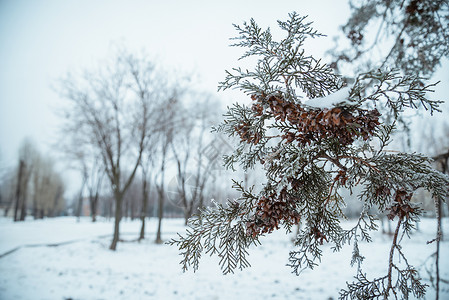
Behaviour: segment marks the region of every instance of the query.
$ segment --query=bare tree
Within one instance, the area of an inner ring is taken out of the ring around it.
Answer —
[[[115,250],[119,239],[119,227],[122,214],[122,208],[123,196],[131,184],[139,167],[143,152],[147,144],[147,137],[152,110],[154,91],[159,88],[154,64],[144,58],[138,58],[125,52],[119,52],[111,63],[93,72],[85,72],[76,78],[70,74],[60,82],[60,94],[69,101],[69,106],[65,110],[66,121],[63,134],[74,137],[83,144],[91,145],[101,159],[102,166],[109,181],[115,202],[115,218],[113,239],[109,249]]]
[[[124,196],[123,203],[123,215],[125,218],[129,218],[133,220],[137,218],[141,209],[142,199],[141,200],[142,195],[141,190],[142,192],[141,182],[138,180],[134,180],[130,187],[128,189]]]
[[[16,188],[15,199],[14,220],[15,221],[19,221],[19,217],[18,215],[20,207],[22,207],[22,202],[24,202],[25,194],[23,191],[23,175],[25,167],[25,165],[24,161],[20,159],[19,162],[18,172],[17,179]]]
[[[155,163],[153,152],[155,143],[149,141],[146,151],[145,155],[141,161],[142,183],[142,202],[140,214],[141,223],[141,227],[139,237],[139,241],[145,238],[145,220],[147,216],[148,208],[148,200],[150,192],[152,169]]]
[[[83,203],[86,198],[85,194],[87,191],[87,198],[89,202],[89,205],[92,222],[96,222],[96,218],[98,211],[98,203],[100,198],[100,194],[105,174],[101,158],[95,148],[90,145],[83,145],[83,147],[79,147],[81,142],[76,135],[69,139],[66,139],[64,144],[58,143],[60,149],[62,145],[64,156],[68,161],[69,167],[79,172],[81,176],[81,186],[76,200],[75,201],[75,214],[79,220],[82,213]]]
[[[211,177],[211,173],[214,167],[218,166],[219,153],[212,153],[207,149],[213,146],[213,136],[210,132],[214,121],[219,113],[217,102],[209,96],[205,95],[194,95],[195,101],[189,101],[190,105],[184,104],[185,108],[176,110],[180,119],[184,119],[182,128],[178,130],[171,147],[176,165],[177,173],[177,189],[176,193],[177,201],[184,210],[185,224],[195,211],[204,204],[204,193],[206,184]]]
[[[38,155],[35,159],[34,163],[35,165],[35,169],[33,173],[33,189],[34,191],[32,199],[32,215],[34,219],[38,219],[39,217],[39,203],[38,203],[40,199],[39,190],[39,186],[40,182],[42,179],[42,174],[43,170],[42,165],[43,165],[42,158]]]
[[[17,179],[17,173],[11,170],[12,169],[7,169],[3,175],[2,173],[2,179],[0,183],[0,192],[4,209],[4,217],[7,217],[10,211],[15,203],[15,189],[17,185],[16,181]]]
[[[183,208],[186,225],[188,219],[191,215],[194,207],[196,196],[188,195],[196,193],[195,187],[188,181],[192,181],[192,174],[188,170],[189,164],[191,160],[192,153],[191,153],[194,125],[195,127],[194,119],[191,117],[186,119],[182,127],[178,130],[173,142],[171,144],[171,148],[176,166],[176,187],[171,196],[175,202]],[[176,110],[177,114],[180,112],[186,114],[186,116],[191,113],[183,109]]]
[[[85,181],[88,194],[89,203],[92,222],[96,222],[96,219],[98,211],[98,205],[100,194],[101,189],[105,173],[102,165],[99,160],[94,158],[90,165],[89,170],[85,161],[83,169],[85,169],[86,175],[88,171],[90,171],[89,175],[86,176],[86,181]]]
[[[63,180],[60,174],[55,171],[54,162],[49,158],[43,157],[39,153],[36,157],[34,170],[32,175],[33,179],[33,215],[35,219],[41,219],[44,217],[53,217],[58,215],[64,208],[64,201],[63,196],[65,189]]]
[[[141,223],[141,227],[139,237],[139,241],[143,239],[145,239],[145,220],[147,215],[148,205],[149,186],[148,177],[148,169],[144,163],[141,168],[142,172],[142,208],[140,214]]]
[[[82,150],[75,146],[76,145],[71,145],[68,150],[75,149],[77,150],[73,151],[65,151],[65,154],[70,156],[75,163],[76,167],[75,167],[81,174],[81,184],[77,198],[74,201],[75,216],[77,217],[78,223],[82,214],[82,210],[84,197],[84,193],[87,183],[89,175],[89,169],[87,161],[87,157],[84,150],[88,147],[83,147]]]
[[[159,147],[159,152],[160,158],[158,167],[159,167],[155,184],[158,196],[158,208],[157,212],[158,220],[158,224],[156,238],[155,242],[158,244],[162,244],[161,229],[164,210],[165,196],[166,191],[165,186],[165,176],[170,146],[172,142],[175,128],[175,123],[173,120],[176,107],[179,100],[176,96],[170,97],[167,103],[161,107],[164,111],[160,118]]]
[[[15,198],[14,221],[24,221],[26,216],[27,208],[27,201],[30,178],[33,171],[34,164],[34,160],[36,155],[36,151],[34,146],[29,139],[25,139],[22,143],[19,150],[19,161],[17,173],[17,182]]]
[[[17,166],[6,174],[4,178],[7,188],[4,193],[10,200],[10,205],[14,205],[14,221],[24,221],[29,209],[29,204],[32,204],[31,211],[35,219],[45,217],[43,216],[53,217],[59,215],[65,207],[63,196],[65,190],[65,186],[62,177],[55,169],[53,161],[49,157],[42,156],[30,140],[26,139],[22,144],[19,150],[19,162]],[[5,216],[9,213],[5,210]]]

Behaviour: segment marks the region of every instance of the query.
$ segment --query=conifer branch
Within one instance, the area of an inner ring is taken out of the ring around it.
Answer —
[[[440,102],[428,99],[427,94],[434,85],[423,85],[420,78],[400,75],[397,70],[376,70],[360,75],[345,98],[327,106],[304,105],[302,97],[315,98],[331,94],[343,86],[339,76],[319,60],[307,55],[302,48],[306,39],[320,36],[304,18],[292,13],[287,21],[277,23],[287,36],[279,42],[274,40],[269,29],[263,31],[253,19],[241,26],[234,25],[238,33],[234,46],[246,48],[241,60],[251,56],[259,59],[252,70],[231,69],[219,86],[219,90],[240,89],[251,104],[247,105],[236,104],[228,108],[224,121],[216,130],[239,139],[239,145],[224,160],[224,165],[232,169],[239,163],[247,173],[258,164],[265,170],[265,182],[257,193],[234,181],[233,187],[242,195],[237,199],[202,210],[200,218],[193,218],[185,235],[169,241],[181,249],[183,270],[192,267],[196,271],[202,252],[220,256],[220,266],[225,274],[247,267],[248,247],[259,244],[259,238],[283,227],[288,233],[293,225],[304,224],[295,241],[296,250],[290,252],[289,261],[293,273],[298,274],[305,268],[314,268],[320,261],[323,254],[321,247],[328,242],[336,252],[353,240],[353,253],[350,264],[357,264],[356,281],[340,292],[340,299],[373,299],[390,295],[407,298],[409,293],[422,298],[426,286],[421,283],[417,271],[410,265],[399,244],[405,234],[408,238],[423,211],[419,205],[409,202],[413,194],[419,188],[427,189],[437,199],[449,197],[449,177],[433,169],[428,158],[418,154],[385,151],[400,116],[405,110],[423,107],[431,112],[438,110]],[[362,272],[361,267],[364,258],[358,246],[359,241],[371,242],[370,231],[377,230],[376,216],[367,212],[372,208],[387,214],[390,219],[399,218],[389,255],[387,275],[370,281]],[[341,227],[341,220],[346,219],[342,209],[346,204],[339,192],[342,188],[352,190],[357,185],[363,189],[357,197],[363,207],[356,225],[347,231]],[[398,253],[405,267],[394,261],[394,253]]]

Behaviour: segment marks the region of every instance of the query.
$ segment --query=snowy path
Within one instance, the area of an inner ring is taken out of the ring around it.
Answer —
[[[0,299],[275,299],[337,299],[339,290],[356,274],[356,269],[349,266],[352,247],[346,247],[339,253],[332,253],[330,246],[325,246],[322,264],[314,270],[306,270],[297,278],[286,265],[289,251],[294,249],[289,239],[280,231],[262,240],[263,245],[249,251],[252,267],[231,275],[221,275],[216,258],[205,257],[201,262],[199,271],[183,273],[179,264],[180,259],[177,249],[170,246],[153,244],[156,221],[151,219],[148,227],[149,239],[140,243],[134,242],[120,243],[116,252],[108,250],[110,239],[106,237],[112,232],[113,222],[102,221],[92,224],[85,218],[78,224],[74,218],[67,217],[40,221],[30,221],[14,224],[10,220],[0,219],[0,255],[19,246],[17,251],[0,258]],[[386,255],[390,244],[390,238],[374,233],[375,243],[360,245],[361,251],[367,258],[363,265],[363,270],[372,276],[383,275],[387,265]],[[424,220],[421,225],[421,231],[415,235],[412,241],[404,241],[404,248],[413,265],[418,267],[435,249],[435,245],[426,245],[426,241],[432,239],[434,225],[433,220]],[[163,238],[168,239],[176,232],[184,232],[183,220],[164,220],[163,227],[164,233]],[[443,242],[442,246],[441,271],[444,278],[449,278],[449,242]],[[135,239],[139,230],[139,222],[125,222],[121,226],[125,239]],[[22,247],[26,245],[71,242],[57,247]],[[442,284],[445,290],[441,299],[449,299],[449,286]],[[434,292],[430,289],[427,299],[434,299]],[[449,220],[445,220],[445,232],[449,232]]]

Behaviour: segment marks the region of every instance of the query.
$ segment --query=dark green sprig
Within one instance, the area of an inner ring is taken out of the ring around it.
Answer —
[[[427,99],[427,93],[435,91],[432,88],[439,82],[425,85],[421,77],[408,75],[402,76],[397,68],[391,70],[377,70],[368,72],[360,75],[356,80],[355,86],[365,86],[370,87],[365,91],[365,96],[359,99],[358,103],[368,102],[372,102],[376,105],[384,105],[389,109],[394,121],[398,119],[401,113],[408,108],[416,109],[420,107],[430,111],[432,115],[434,111],[441,112],[439,106],[443,101]]]
[[[206,208],[200,212],[200,215],[192,217],[189,221],[186,237],[179,235],[177,239],[173,239],[168,242],[169,245],[176,245],[181,251],[183,258],[181,262],[184,272],[191,266],[195,272],[198,268],[202,252],[211,255],[217,255],[221,258],[219,264],[222,269],[224,274],[233,273],[236,268],[242,269],[250,266],[247,257],[248,253],[247,248],[251,245],[257,245],[259,242],[257,238],[247,234],[246,229],[246,220],[240,217],[248,212],[248,208],[252,205],[248,199],[256,199],[249,190],[243,193],[247,203],[240,203],[237,201],[230,201],[225,205],[217,203],[215,208]],[[234,186],[243,191],[242,185],[234,181]]]
[[[278,21],[278,26],[288,34],[281,42],[274,41],[270,29],[262,30],[252,18],[249,23],[244,22],[243,26],[234,25],[238,33],[237,37],[232,39],[238,41],[233,46],[248,48],[240,59],[252,56],[259,58],[253,71],[244,70],[236,68],[226,72],[225,80],[219,84],[219,90],[225,90],[229,88],[237,88],[247,94],[271,94],[280,93],[288,99],[299,102],[301,96],[298,92],[305,93],[310,98],[325,96],[330,92],[337,90],[342,85],[339,81],[339,76],[335,75],[330,67],[311,56],[307,56],[303,49],[304,43],[307,38],[312,38],[322,36],[311,27],[311,23],[304,23],[305,17],[301,17],[295,13],[291,13],[287,22]]]
[[[313,98],[328,95],[341,88],[342,84],[338,76],[319,60],[306,55],[302,47],[307,38],[319,36],[304,19],[293,13],[286,22],[277,22],[287,36],[279,42],[274,39],[269,29],[263,31],[253,19],[242,26],[235,26],[239,35],[234,46],[247,48],[241,59],[254,57],[259,59],[252,70],[233,69],[220,84],[219,90],[231,88],[239,89],[257,103],[255,107],[236,104],[228,109],[224,122],[215,129],[240,140],[233,153],[224,158],[225,166],[233,169],[238,162],[247,173],[259,163],[264,167],[266,177],[259,193],[244,189],[241,183],[234,182],[234,188],[241,193],[240,199],[203,210],[199,218],[192,219],[187,234],[171,241],[181,249],[183,257],[182,265],[185,270],[191,265],[196,271],[202,252],[220,256],[220,266],[225,274],[247,267],[248,246],[259,243],[258,237],[282,227],[288,232],[300,221],[303,226],[295,241],[297,250],[291,251],[289,261],[294,273],[298,274],[305,268],[313,268],[319,263],[323,253],[320,246],[330,243],[334,251],[339,251],[344,245],[353,243],[351,265],[358,263],[356,281],[340,294],[342,299],[369,299],[381,297],[408,297],[411,293],[421,298],[426,290],[415,269],[409,264],[399,243],[404,236],[409,237],[422,212],[421,206],[410,202],[412,196],[420,187],[430,191],[435,200],[449,197],[449,178],[433,169],[428,158],[414,153],[389,152],[386,148],[404,110],[421,107],[436,112],[441,101],[428,100],[427,94],[434,85],[424,85],[421,77],[401,76],[396,70],[376,70],[360,75],[350,90],[344,105],[338,107],[316,108],[303,105],[300,97]],[[370,231],[377,230],[376,215],[369,213],[373,208],[388,215],[391,220],[398,222],[390,251],[387,275],[370,281],[360,270],[364,258],[358,246],[360,241],[371,242]],[[341,195],[341,189],[352,191],[357,187],[363,187],[358,197],[363,206],[358,222],[353,228],[343,229],[339,223],[346,217],[342,211],[346,201]],[[355,137],[343,143],[335,132],[321,135],[319,139],[310,139],[303,131],[311,130],[289,120],[299,114],[305,114],[310,128],[317,128],[317,118],[327,118],[325,122],[321,122],[319,130],[346,130]],[[286,140],[287,133],[302,133],[304,141]],[[394,253],[399,254],[405,268],[394,260]],[[362,123],[347,121],[359,116],[364,118]],[[383,113],[380,120],[378,114],[374,108]]]
[[[408,266],[404,269],[400,269],[395,266],[394,269],[397,277],[396,281],[390,290],[387,289],[388,283],[388,275],[372,280],[367,279],[366,275],[359,271],[355,277],[356,281],[352,283],[347,283],[347,289],[341,289],[339,297],[340,300],[353,299],[381,299],[379,298],[388,299],[408,299],[412,295],[418,298],[424,297],[428,285],[421,283],[421,278],[419,278],[417,270],[410,266]]]

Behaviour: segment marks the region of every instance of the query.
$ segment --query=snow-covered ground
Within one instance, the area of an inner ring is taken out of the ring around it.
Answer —
[[[14,223],[9,219],[0,219],[0,296],[1,300],[18,299],[296,299],[337,299],[340,288],[345,288],[347,280],[352,282],[357,270],[349,265],[352,248],[348,245],[339,253],[332,253],[329,246],[324,246],[324,255],[321,265],[313,270],[306,270],[298,277],[292,274],[290,267],[286,266],[289,251],[294,249],[289,237],[281,231],[262,239],[263,245],[252,249],[249,257],[252,267],[231,275],[222,275],[215,258],[204,257],[197,272],[190,271],[183,273],[179,264],[180,258],[177,247],[154,244],[156,221],[151,219],[147,228],[148,239],[139,243],[134,241],[138,235],[140,222],[123,221],[121,226],[122,238],[130,241],[120,243],[116,252],[108,251],[113,225],[112,221],[101,220],[93,225],[87,217],[78,222],[72,216],[52,219]],[[403,240],[405,251],[410,263],[420,268],[422,277],[429,278],[425,270],[431,268],[430,261],[423,265],[428,256],[435,251],[435,244],[426,245],[426,241],[434,238],[435,220],[424,218],[412,240]],[[390,238],[379,233],[374,233],[375,243],[360,245],[362,254],[367,257],[362,268],[370,276],[385,275],[387,266]],[[163,222],[163,238],[167,240],[178,232],[184,232],[183,219],[168,219]],[[449,241],[441,242],[441,277],[449,280]],[[449,299],[449,285],[443,283],[441,299]],[[435,299],[435,293],[430,287],[426,299]],[[449,233],[449,219],[444,221],[444,231]],[[58,246],[47,245],[65,243]]]

